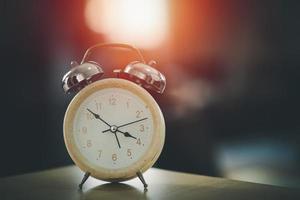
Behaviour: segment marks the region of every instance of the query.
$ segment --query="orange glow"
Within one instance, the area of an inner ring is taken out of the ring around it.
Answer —
[[[86,23],[90,29],[98,33],[103,33],[109,42],[121,42],[130,43],[143,48],[153,48],[159,46],[166,38],[168,31],[168,13],[167,0],[87,0],[85,12]]]

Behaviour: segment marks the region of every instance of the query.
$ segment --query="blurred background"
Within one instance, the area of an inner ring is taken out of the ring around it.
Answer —
[[[164,95],[154,95],[165,115],[167,129],[165,146],[156,167],[172,170],[282,186],[300,187],[300,122],[299,117],[300,51],[300,14],[297,1],[271,0],[258,1],[218,0],[125,0],[47,0],[1,0],[0,4],[1,88],[1,115],[0,176],[7,176],[73,164],[64,146],[62,129],[64,113],[73,96],[64,94],[61,85],[62,76],[68,71],[72,60],[80,61],[86,49],[99,42],[124,42],[132,44],[141,49],[147,60],[158,60],[157,68],[167,76],[167,88]],[[92,59],[102,64],[106,72],[106,77],[112,76],[111,70],[121,68],[137,58],[129,52],[116,50],[98,52]]]

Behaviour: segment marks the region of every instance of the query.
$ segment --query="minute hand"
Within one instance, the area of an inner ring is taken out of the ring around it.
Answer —
[[[108,126],[111,127],[111,125],[102,119],[100,116],[89,109],[87,108],[88,111],[92,114],[93,114],[96,119],[98,119],[104,123]]]
[[[117,126],[117,128],[123,127],[128,125],[142,121],[147,119],[149,118],[143,118],[135,121],[120,125],[121,126]],[[110,131],[110,129],[105,129],[107,130],[101,131],[104,133],[108,131]]]

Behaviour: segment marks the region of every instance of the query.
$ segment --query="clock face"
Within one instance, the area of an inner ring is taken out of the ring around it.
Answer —
[[[73,122],[73,132],[76,146],[79,151],[86,160],[94,165],[109,169],[116,169],[125,168],[133,164],[143,156],[149,147],[151,143],[153,135],[153,118],[149,109],[149,105],[136,95],[126,89],[120,88],[106,88],[93,93],[83,100],[76,112]]]
[[[64,139],[68,152],[75,164],[85,172],[89,172],[93,177],[107,181],[121,181],[130,179],[135,177],[137,172],[143,172],[153,165],[158,158],[162,150],[165,136],[165,126],[163,116],[159,107],[153,98],[146,90],[131,82],[123,79],[111,78],[97,81],[87,86],[78,93],[73,99],[67,109],[64,120]]]

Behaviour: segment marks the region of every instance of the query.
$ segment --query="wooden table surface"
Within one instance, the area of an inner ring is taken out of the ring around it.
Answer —
[[[294,199],[300,200],[300,193],[299,189],[286,188],[273,186],[236,181],[220,178],[216,178],[191,174],[162,170],[153,168],[147,171],[144,176],[149,186],[147,192],[144,192],[141,182],[137,179],[117,184],[112,184],[91,178],[84,185],[82,191],[78,190],[78,184],[81,180],[83,174],[76,166],[69,166],[45,171],[4,178],[0,179],[0,200],[13,200],[17,199],[32,200],[38,199],[41,200],[46,200],[50,199],[57,200],[61,199],[66,200],[82,200],[89,199],[93,200],[110,199],[153,199],[157,200],[162,199],[170,199],[174,200],[179,199],[201,199],[214,200],[218,199],[222,200],[231,199],[255,200],[262,199],[279,199],[283,200]]]

